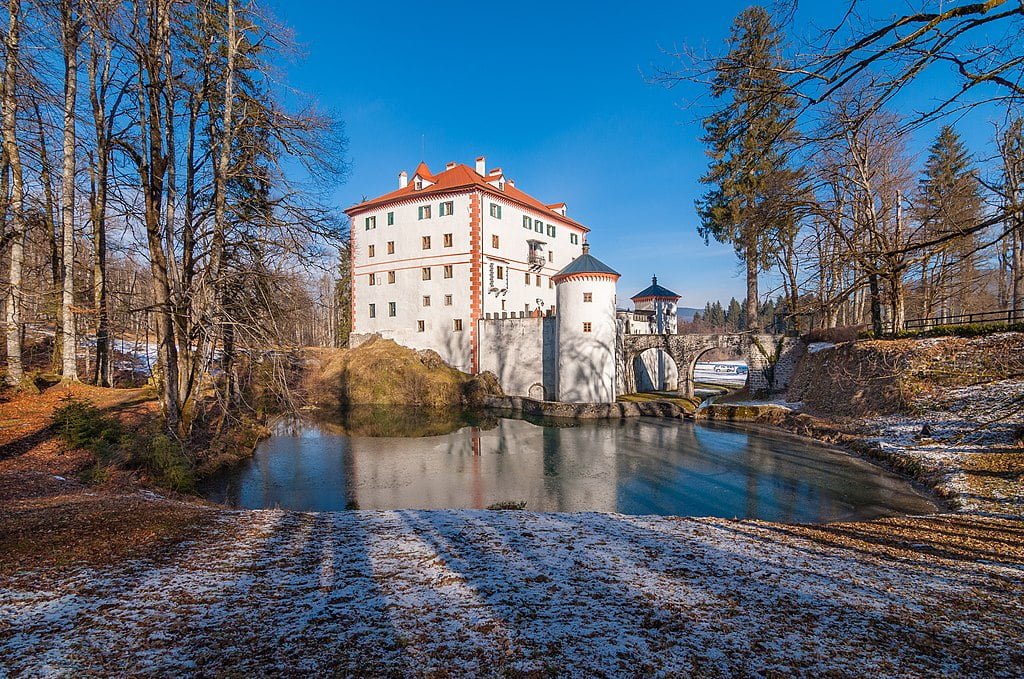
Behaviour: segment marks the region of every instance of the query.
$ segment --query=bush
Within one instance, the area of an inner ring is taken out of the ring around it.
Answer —
[[[826,342],[835,344],[857,340],[865,330],[867,326],[862,325],[828,328],[821,328],[812,330],[805,334],[803,338],[806,343]]]
[[[52,424],[58,435],[69,447],[86,450],[93,455],[95,463],[83,473],[83,481],[98,483],[106,479],[108,468],[119,466],[140,469],[157,485],[185,492],[194,489],[194,474],[189,460],[180,444],[166,435],[145,427],[127,431],[116,418],[105,413],[90,402],[68,396],[52,415]]]
[[[76,399],[69,396],[63,399],[63,404],[56,409],[52,417],[52,423],[59,437],[70,447],[87,450],[92,453],[98,462],[109,463],[114,457],[123,436],[120,423],[107,415],[89,401]]]
[[[195,481],[192,469],[180,443],[174,441],[165,434],[155,434],[149,441],[138,448],[138,452],[133,456],[135,464],[149,473],[159,485],[178,491],[187,492],[194,490]]]

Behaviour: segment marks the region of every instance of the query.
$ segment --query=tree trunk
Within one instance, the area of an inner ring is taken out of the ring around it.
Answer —
[[[46,134],[40,106],[36,101],[34,109],[37,126],[39,163],[39,177],[44,199],[43,220],[45,224],[49,252],[51,285],[47,293],[48,302],[52,305],[55,318],[55,331],[50,363],[53,373],[60,373],[62,361],[62,307],[60,298],[62,287],[62,266],[61,253],[58,241],[58,229],[55,214],[55,200],[53,190],[51,166],[47,148]]]
[[[79,29],[71,0],[63,0],[61,9],[62,17],[62,37],[64,56],[63,163],[62,182],[62,252],[63,256],[62,321],[62,376],[65,381],[77,380],[77,343],[74,309],[75,210],[76,128],[76,109]]]
[[[746,284],[747,296],[746,300],[747,330],[760,330],[759,315],[759,295],[758,291],[759,253],[756,243],[748,242],[744,250],[746,273]]]
[[[11,196],[10,201],[11,245],[8,277],[9,287],[5,302],[5,314],[7,357],[6,383],[12,386],[19,386],[24,380],[21,346],[22,324],[22,273],[24,261],[25,230],[23,173],[19,146],[17,142],[17,93],[21,8],[20,0],[10,0],[8,4],[8,22],[3,89],[3,117],[2,142],[11,173]]]
[[[98,47],[94,29],[90,44],[89,81],[90,97],[96,141],[96,156],[94,172],[92,210],[94,256],[93,268],[94,288],[93,299],[96,316],[96,358],[93,379],[95,385],[110,388],[112,368],[110,345],[108,312],[106,258],[107,253],[106,236],[106,207],[109,175],[108,166],[110,137],[106,117],[106,88],[109,81],[109,45],[104,60],[102,77],[98,67]]]
[[[871,272],[869,276],[870,304],[872,328],[875,337],[878,338],[882,336],[884,332],[882,320],[880,294],[879,278],[877,273]]]
[[[891,325],[893,333],[898,333],[904,329],[905,317],[905,292],[902,277],[897,274],[889,279],[890,297]]]
[[[1024,280],[1024,215],[1017,214],[1014,218],[1016,225],[1012,232],[1011,255],[1012,264],[1011,268],[1012,276],[1012,308],[1014,312],[1014,321],[1024,320]]]

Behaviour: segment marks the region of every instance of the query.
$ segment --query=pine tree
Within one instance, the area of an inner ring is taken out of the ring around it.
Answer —
[[[725,315],[726,325],[730,331],[735,331],[741,329],[742,315],[741,304],[734,298],[731,298]]]
[[[952,314],[963,309],[963,303],[968,301],[976,284],[977,276],[976,256],[977,236],[966,232],[982,219],[982,200],[978,178],[969,153],[963,141],[951,126],[945,125],[930,148],[919,190],[919,215],[926,240],[950,238],[924,259],[921,267],[924,316]]]
[[[756,325],[758,316],[758,272],[770,264],[773,235],[791,232],[795,223],[793,205],[800,193],[800,175],[788,167],[787,157],[792,149],[795,135],[793,117],[798,103],[779,74],[786,65],[780,54],[781,35],[766,10],[758,5],[743,10],[736,18],[728,42],[729,52],[717,62],[711,89],[712,96],[724,102],[723,107],[704,120],[705,141],[711,163],[701,182],[711,188],[695,203],[702,222],[698,231],[704,238],[732,244],[745,263],[747,288],[747,315],[752,325]]]

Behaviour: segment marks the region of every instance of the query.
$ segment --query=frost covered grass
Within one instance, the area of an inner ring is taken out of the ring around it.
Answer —
[[[0,584],[0,668],[13,676],[77,676],[92,674],[306,675],[325,672],[385,676],[638,676],[828,675],[833,676],[1012,675],[1024,664],[1024,528],[1018,521],[950,516],[817,526],[789,526],[757,522],[613,515],[470,511],[417,511],[304,513],[269,511],[223,512],[203,535],[162,556],[44,574],[25,571]]]
[[[938,488],[952,498],[961,510],[1021,516],[1024,512],[1024,450],[1020,446],[1019,436],[1024,423],[1024,410],[1020,407],[1024,394],[1024,380],[1003,380],[925,394],[915,400],[913,413],[870,418],[862,422],[871,442],[880,450],[915,461],[927,472],[939,477]]]

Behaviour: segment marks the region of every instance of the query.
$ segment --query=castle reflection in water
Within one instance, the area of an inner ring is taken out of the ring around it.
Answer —
[[[902,479],[843,453],[800,439],[739,427],[642,418],[618,422],[562,426],[501,418],[478,426],[463,426],[447,433],[417,437],[367,436],[328,423],[286,422],[259,449],[252,460],[216,480],[207,490],[208,497],[234,506],[253,508],[277,507],[301,510],[486,508],[497,503],[525,501],[527,510],[566,512],[593,511],[646,514],[735,517],[782,521],[823,521],[933,512],[936,508]]]

